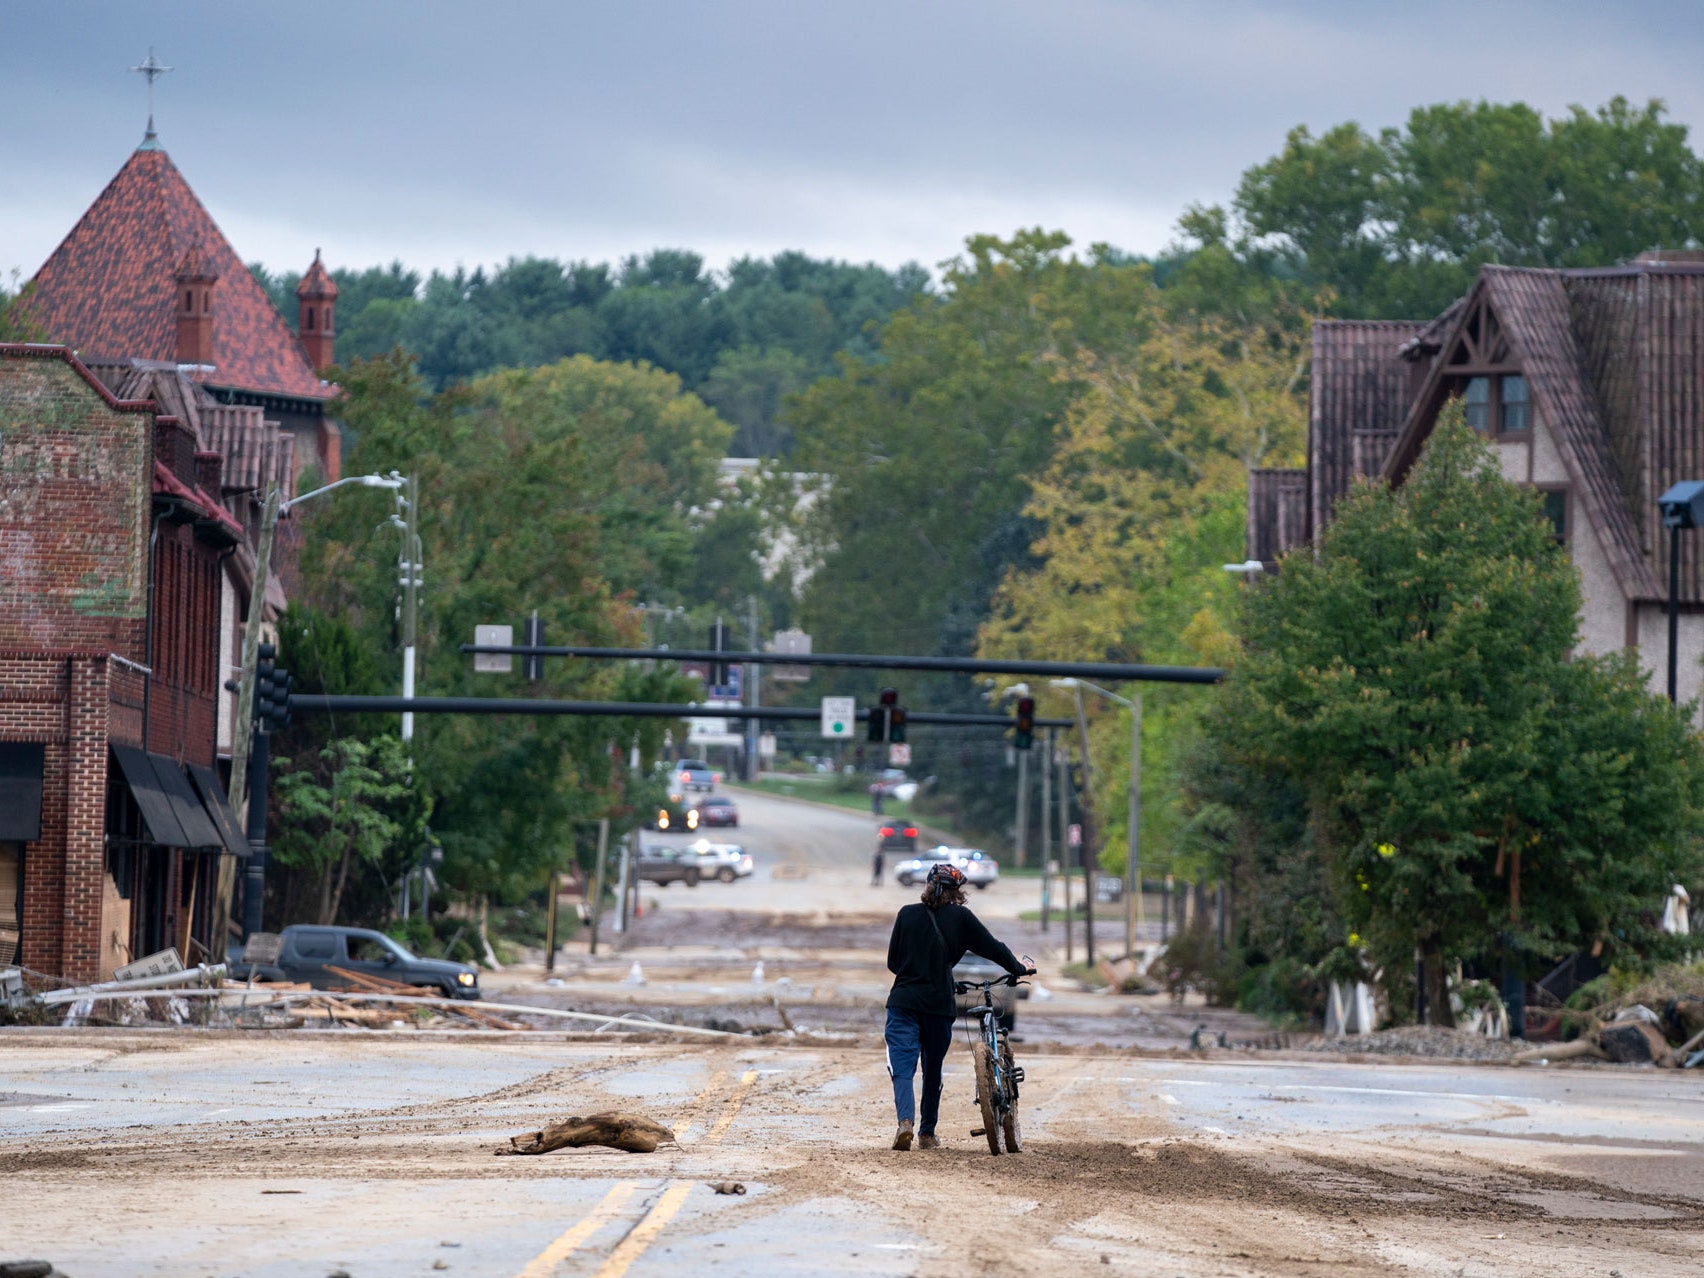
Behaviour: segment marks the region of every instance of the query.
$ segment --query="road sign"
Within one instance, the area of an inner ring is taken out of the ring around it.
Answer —
[[[821,698],[822,736],[831,739],[851,739],[856,716],[855,697],[827,697]]]
[[[903,767],[911,764],[911,751],[908,743],[894,743],[889,745],[889,766]]]
[[[475,642],[476,646],[513,646],[513,627],[509,625],[476,625]],[[513,657],[508,654],[475,654],[475,672],[508,673],[512,671]]]
[[[774,733],[761,733],[758,739],[758,753],[761,758],[773,758],[777,753],[777,739]]]
[[[1069,825],[1067,841],[1069,846],[1074,847],[1080,847],[1082,843],[1082,828],[1080,824],[1073,823]]]

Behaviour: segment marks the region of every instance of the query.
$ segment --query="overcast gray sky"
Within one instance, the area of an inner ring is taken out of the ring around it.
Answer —
[[[713,263],[790,248],[858,261],[939,263],[971,233],[1038,224],[1141,252],[1162,248],[1186,203],[1227,199],[1241,170],[1273,153],[1292,124],[1399,124],[1414,105],[1468,97],[1526,101],[1554,115],[1570,104],[1659,97],[1695,132],[1704,121],[1704,9],[1697,0],[1432,0],[1424,4],[1378,0],[1048,0],[792,0],[629,0],[599,4],[389,0],[271,3],[0,0],[0,76],[6,112],[0,135],[0,270],[32,274],[139,142],[147,112],[143,77],[126,73],[150,48],[175,69],[156,88],[160,140],[245,259],[301,269],[320,245],[332,266],[402,260],[419,268],[484,265],[526,253],[599,261],[666,245],[698,249]]]

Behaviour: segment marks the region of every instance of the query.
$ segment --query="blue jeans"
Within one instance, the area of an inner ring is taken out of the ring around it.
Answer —
[[[933,1134],[937,1124],[942,1086],[942,1065],[951,1040],[954,1018],[948,1016],[922,1015],[890,1008],[887,1012],[885,1035],[888,1068],[893,1085],[897,1117],[900,1122],[913,1121],[916,1116],[914,1097],[914,1078],[920,1054],[923,1068],[923,1091],[921,1121],[917,1129],[920,1134]]]

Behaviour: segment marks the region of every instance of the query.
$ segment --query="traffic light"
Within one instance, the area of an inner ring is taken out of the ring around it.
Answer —
[[[895,705],[888,710],[888,739],[890,743],[905,743],[906,737],[907,711],[903,706]]]
[[[886,732],[888,720],[888,708],[881,705],[871,707],[868,715],[867,740],[873,743],[883,743],[886,739]]]
[[[253,708],[254,721],[276,731],[288,726],[291,717],[289,701],[293,679],[289,672],[275,667],[276,649],[272,644],[263,643],[258,646]]]
[[[1021,750],[1032,749],[1034,738],[1035,716],[1035,698],[1024,696],[1017,701],[1017,713],[1014,740],[1015,748]]]
[[[269,717],[276,671],[275,665],[276,649],[274,645],[262,642],[258,647],[252,706],[252,714],[256,722],[265,722]]]

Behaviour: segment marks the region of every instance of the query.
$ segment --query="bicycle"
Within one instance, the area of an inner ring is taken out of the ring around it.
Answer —
[[[979,1037],[970,1044],[976,1084],[976,1098],[983,1117],[983,1126],[972,1131],[972,1136],[985,1135],[992,1155],[1022,1152],[1021,1129],[1018,1114],[1019,1085],[1024,1081],[1024,1070],[1014,1064],[1007,1031],[1000,1027],[991,992],[996,985],[1016,986],[1023,983],[1018,976],[1007,975],[979,982],[954,982],[954,992],[961,995],[981,990],[983,1002],[964,1011],[959,1015],[979,1017]]]

